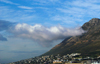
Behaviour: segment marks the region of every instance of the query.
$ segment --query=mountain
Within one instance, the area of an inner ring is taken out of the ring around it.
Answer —
[[[100,54],[100,19],[96,18],[91,19],[88,23],[87,21],[81,28],[87,32],[79,36],[75,36],[66,38],[66,39],[59,44],[54,47],[49,51],[42,55],[53,55],[51,54],[55,55],[60,54],[61,56],[64,55],[72,53],[81,53],[83,57],[84,56],[99,56]]]

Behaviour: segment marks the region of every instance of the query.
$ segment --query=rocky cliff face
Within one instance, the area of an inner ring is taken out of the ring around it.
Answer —
[[[57,45],[49,51],[46,53],[42,55],[49,55],[54,54],[54,55],[58,54],[63,55],[73,53],[82,53],[83,56],[87,56],[88,55],[92,56],[96,56],[100,55],[100,19],[96,18],[91,19],[89,22],[88,22],[83,25],[82,28],[83,29],[86,31],[87,31],[87,32],[80,36],[76,36],[67,38],[59,44]]]

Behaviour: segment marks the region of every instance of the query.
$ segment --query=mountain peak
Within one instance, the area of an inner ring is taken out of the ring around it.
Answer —
[[[93,57],[94,56],[99,56],[100,54],[100,19],[96,18],[91,19],[89,22],[88,22],[83,25],[82,28],[85,30],[89,30],[87,32],[79,36],[74,36],[67,39],[66,39],[59,44],[57,45],[49,51],[46,53],[42,55],[53,55],[51,54],[55,55],[60,54],[60,55],[64,55],[72,53],[81,53],[83,57],[84,56],[88,56],[88,55]]]
[[[82,29],[87,30],[88,30],[93,27],[99,25],[100,25],[100,19],[98,18],[92,18],[90,21],[85,23],[82,27]]]
[[[98,23],[100,20],[99,18],[93,18],[88,22],[91,23]]]

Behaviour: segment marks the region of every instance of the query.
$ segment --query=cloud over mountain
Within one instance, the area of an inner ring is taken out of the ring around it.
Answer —
[[[64,39],[67,37],[72,36],[80,35],[85,32],[83,31],[85,30],[83,30],[79,28],[80,29],[76,28],[70,29],[71,28],[62,27],[61,25],[49,27],[44,26],[39,24],[31,25],[25,23],[19,24],[21,23],[14,25],[14,23],[8,21],[0,20],[0,32],[5,31],[9,33],[13,34],[13,37],[23,38],[28,39],[30,39],[39,43],[40,45],[45,46],[50,46],[53,42],[53,41],[57,40]],[[0,40],[3,41],[7,41],[7,38],[4,37],[2,33],[0,33]]]
[[[71,29],[60,26],[61,25],[50,27],[46,27],[39,24],[31,25],[29,25],[25,23],[21,24],[18,24],[14,27],[8,30],[15,35],[13,36],[15,37],[26,38],[31,39],[38,42],[42,45],[46,46],[50,45],[53,41],[66,38],[66,37],[71,36],[82,35],[80,34],[84,33],[84,30],[75,28],[76,29]]]

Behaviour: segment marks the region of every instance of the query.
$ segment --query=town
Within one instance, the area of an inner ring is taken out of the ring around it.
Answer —
[[[73,54],[69,54],[61,56],[59,54],[54,56],[55,55],[46,56],[36,57],[24,60],[21,60],[16,62],[8,63],[11,64],[100,64],[100,56],[93,58],[88,56],[84,58],[82,58],[81,53],[71,53]]]

